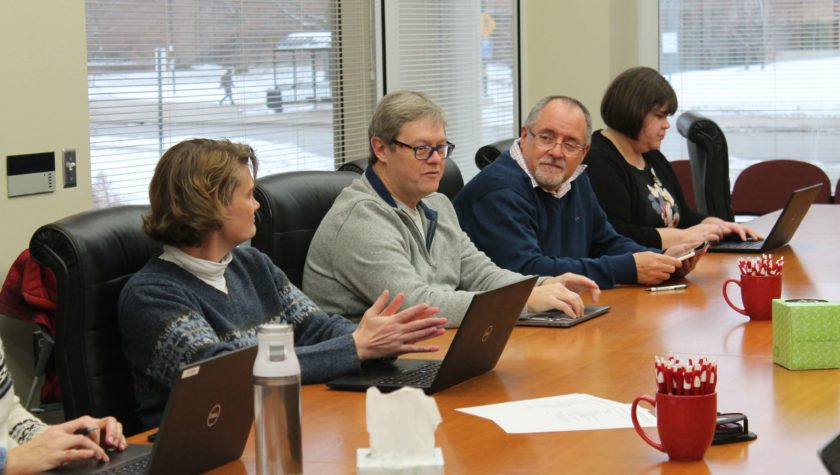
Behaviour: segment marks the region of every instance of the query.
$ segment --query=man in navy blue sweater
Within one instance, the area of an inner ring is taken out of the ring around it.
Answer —
[[[554,275],[570,272],[584,275],[594,280],[602,289],[624,284],[656,285],[676,274],[685,275],[695,266],[698,256],[681,262],[676,257],[689,251],[694,244],[671,247],[663,253],[640,245],[616,232],[601,208],[585,174],[582,162],[589,147],[591,121],[589,113],[579,101],[565,96],[550,96],[540,100],[529,113],[518,140],[465,186],[454,201],[460,224],[478,248],[485,252],[497,265],[523,274]]]

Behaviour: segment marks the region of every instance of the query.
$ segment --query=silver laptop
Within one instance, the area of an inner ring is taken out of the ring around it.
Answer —
[[[124,452],[109,451],[110,462],[106,463],[88,460],[67,464],[47,473],[201,473],[217,467],[241,457],[251,429],[254,417],[254,406],[252,373],[257,347],[253,346],[220,355],[183,367],[171,391],[154,446],[130,444]]]
[[[725,239],[717,243],[712,243],[709,247],[708,252],[751,253],[765,253],[786,245],[794,235],[820,190],[822,184],[817,184],[793,191],[775,224],[764,240],[751,240],[745,241]]]
[[[406,386],[417,387],[430,394],[440,391],[487,372],[494,368],[498,361],[520,314],[526,303],[538,278],[534,276],[500,288],[475,294],[465,316],[443,360],[430,360],[401,358],[395,361],[363,366],[361,372],[345,376],[326,383],[330,388],[344,390],[365,390],[372,385],[386,391],[393,390]]]
[[[571,327],[600,316],[608,312],[610,308],[609,306],[600,306],[592,305],[590,306],[585,306],[583,315],[579,317],[572,317],[560,311],[532,314],[521,317],[516,324],[522,326],[556,327],[563,328]]]

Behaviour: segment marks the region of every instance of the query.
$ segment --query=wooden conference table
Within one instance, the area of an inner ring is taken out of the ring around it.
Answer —
[[[711,473],[802,474],[825,473],[815,452],[840,430],[840,370],[790,371],[773,364],[771,322],[751,322],[728,307],[721,296],[721,285],[727,277],[737,277],[736,254],[706,254],[686,280],[687,290],[651,294],[636,286],[605,290],[600,301],[613,307],[607,315],[570,329],[516,328],[495,370],[434,395],[443,420],[436,433],[436,445],[443,450],[446,474],[599,473],[704,474]],[[746,413],[750,430],[759,435],[757,441],[710,447],[703,461],[687,463],[669,462],[667,456],[647,446],[632,429],[561,432],[509,435],[489,420],[457,412],[456,408],[582,392],[628,404],[638,394],[654,394],[653,357],[672,351],[678,355],[707,355],[719,361],[718,411]],[[370,446],[365,424],[365,393],[333,391],[320,384],[302,388],[304,471],[319,474],[354,474],[356,448]],[[772,254],[785,257],[783,298],[821,297],[840,303],[840,240],[837,235],[840,205],[814,205],[790,245]],[[221,474],[256,473],[252,436],[241,459],[211,472]],[[753,227],[766,234],[779,212],[755,220]],[[455,331],[449,331],[437,342],[447,348]]]

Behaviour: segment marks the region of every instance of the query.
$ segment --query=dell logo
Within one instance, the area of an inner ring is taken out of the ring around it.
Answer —
[[[220,417],[221,411],[221,407],[218,403],[211,408],[206,421],[208,427],[214,426],[218,421]]]
[[[492,333],[494,328],[491,324],[484,332],[481,339],[482,343],[485,343],[490,337]]]

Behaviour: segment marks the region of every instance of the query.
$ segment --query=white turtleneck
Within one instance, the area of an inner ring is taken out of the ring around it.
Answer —
[[[202,281],[226,294],[228,293],[226,281],[224,273],[228,265],[232,260],[232,256],[229,252],[220,262],[214,262],[194,257],[175,247],[168,245],[163,245],[163,252],[158,258],[162,260],[174,263],[188,272],[194,275]]]

